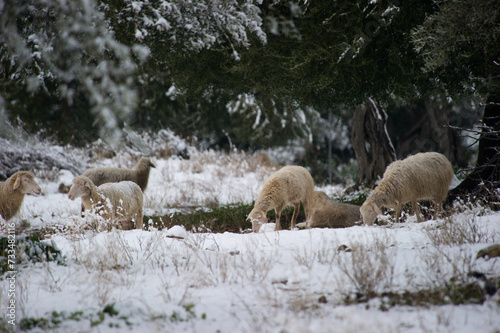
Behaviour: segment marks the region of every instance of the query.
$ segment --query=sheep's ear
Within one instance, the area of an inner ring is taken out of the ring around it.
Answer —
[[[382,213],[379,207],[374,203],[372,205],[374,210],[378,215],[382,215]]]
[[[21,181],[21,177],[18,175],[17,175],[14,181],[13,190],[16,190],[20,185]]]
[[[89,189],[91,188],[90,183],[88,181],[84,181],[84,187],[85,187]]]

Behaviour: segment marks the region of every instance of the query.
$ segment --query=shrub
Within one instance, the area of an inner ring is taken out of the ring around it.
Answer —
[[[64,258],[60,250],[57,246],[54,241],[50,243],[41,240],[38,234],[27,236],[29,235],[16,235],[15,247],[16,253],[16,266],[27,261],[37,262],[46,261],[55,261],[60,264],[64,264]],[[7,236],[0,236],[0,274],[3,274],[8,271],[11,270],[9,266],[8,255],[9,245]]]

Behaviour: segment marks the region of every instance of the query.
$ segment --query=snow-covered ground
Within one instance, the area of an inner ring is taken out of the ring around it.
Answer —
[[[488,277],[500,277],[500,259],[475,258],[478,251],[500,240],[500,215],[477,207],[464,208],[449,219],[416,223],[412,216],[404,223],[369,227],[359,226],[343,229],[286,230],[275,232],[271,222],[259,234],[209,233],[194,233],[177,226],[168,230],[86,231],[76,228],[86,222],[79,216],[81,200],[71,201],[57,190],[61,182],[69,184],[74,175],[63,169],[52,180],[36,178],[43,190],[43,196],[26,196],[19,218],[13,221],[28,220],[32,227],[64,226],[59,233],[47,237],[59,247],[65,257],[64,266],[54,262],[30,263],[19,268],[16,277],[17,308],[15,318],[45,318],[51,323],[34,331],[79,332],[391,332],[500,332],[500,295],[488,296],[484,304],[408,305],[394,304],[392,296],[375,297],[367,302],[355,302],[357,292],[380,294],[384,292],[397,293],[436,289],[477,281],[468,272],[482,272]],[[174,157],[153,159],[157,167],[151,171],[149,186],[145,193],[145,215],[164,214],[180,207],[253,202],[257,196],[265,178],[272,172],[272,168],[253,164],[249,157],[239,153],[227,154],[209,151],[192,153],[189,160]],[[95,164],[133,167],[133,161],[119,156]],[[2,279],[0,299],[4,316],[9,300],[8,294],[9,280]],[[330,195],[339,195],[343,189],[337,186],[316,187]]]

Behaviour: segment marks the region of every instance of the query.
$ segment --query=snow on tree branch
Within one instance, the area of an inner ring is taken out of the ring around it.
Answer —
[[[248,0],[244,1],[232,0],[221,1],[217,0],[187,0],[155,1],[145,0],[141,1],[125,0],[125,5],[119,15],[123,17],[124,22],[132,20],[135,27],[135,35],[136,39],[147,44],[149,39],[161,39],[178,47],[183,51],[193,51],[197,52],[203,49],[209,49],[217,45],[228,43],[233,49],[235,58],[239,57],[236,51],[236,47],[250,47],[249,33],[254,34],[260,42],[267,43],[267,38],[262,28],[262,20],[260,16],[260,10],[257,5],[261,3],[261,0]]]
[[[87,98],[97,121],[101,124],[102,134],[111,139],[117,139],[119,135],[119,124],[127,121],[136,105],[136,92],[133,85],[132,75],[137,67],[130,48],[116,41],[113,34],[109,29],[103,13],[98,10],[97,3],[93,0],[32,0],[17,2],[0,0],[0,23],[2,27],[0,34],[0,59],[3,65],[1,70],[8,79],[24,86],[31,92],[41,89],[50,94],[66,100],[69,105],[73,105],[78,92]]]

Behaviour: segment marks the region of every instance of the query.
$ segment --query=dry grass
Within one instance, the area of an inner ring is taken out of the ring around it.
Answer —
[[[145,207],[155,209],[192,206],[217,207],[222,204],[241,202],[247,202],[251,198],[256,198],[258,194],[257,188],[277,167],[253,156],[241,152],[233,151],[228,154],[210,150],[202,152],[194,151],[187,160],[175,157],[168,160],[154,171],[161,173],[161,184],[154,184],[155,190],[146,190],[145,195]],[[249,174],[253,174],[255,184],[249,184],[242,180]],[[178,179],[179,174],[191,173],[188,178]],[[241,186],[249,186],[247,193],[242,193]],[[173,186],[177,188],[170,194],[168,189]],[[225,195],[222,199],[221,194]]]
[[[484,243],[494,243],[498,235],[492,234],[486,229],[478,223],[477,215],[473,214],[461,214],[452,216],[443,221],[438,222],[437,224],[424,229],[427,235],[434,246],[445,245],[458,245]]]
[[[389,289],[393,283],[395,264],[395,254],[390,251],[390,245],[393,241],[386,235],[381,237],[375,236],[372,242],[368,244],[358,241],[353,241],[350,245],[350,252],[346,252],[335,257],[335,263],[348,279],[354,286],[357,292],[369,298],[378,293],[382,287],[384,289]]]
[[[493,243],[498,239],[498,234],[489,230],[483,225],[479,224],[476,214],[472,213],[463,213],[439,222],[436,226],[424,228],[425,232],[431,243],[432,246],[420,249],[420,259],[424,266],[422,270],[425,274],[421,278],[428,283],[434,288],[439,289],[452,289],[447,291],[448,294],[455,295],[459,298],[464,296],[456,293],[455,294],[453,289],[476,281],[471,275],[477,269],[476,256],[476,252],[468,245],[472,244]],[[487,275],[494,272],[494,262],[489,265],[481,265],[481,273]]]
[[[473,269],[475,255],[468,249],[463,248],[458,252],[451,249],[445,246],[434,246],[434,247],[421,250],[420,259],[424,265],[424,269],[423,280],[427,281],[433,288],[442,288],[456,283],[463,284],[469,283],[471,279],[469,274]]]
[[[248,282],[253,282],[262,283],[267,277],[273,267],[275,260],[275,253],[256,251],[256,244],[247,244],[247,250],[236,253],[221,251],[216,243],[207,242],[207,238],[209,234],[194,234],[188,240],[184,242],[191,251],[194,258],[193,263],[193,268],[195,272],[192,284],[198,287],[215,286],[222,284],[242,284]]]
[[[177,305],[182,305],[188,303],[189,299],[191,298],[190,287],[188,284],[178,283],[172,282],[172,278],[165,276],[160,276],[161,285],[158,290],[165,303],[173,303]]]
[[[247,250],[243,253],[238,255],[234,255],[235,259],[237,259],[237,265],[236,270],[243,276],[242,281],[250,281],[260,283],[264,282],[268,276],[271,270],[278,259],[277,252],[259,251],[256,250],[256,245],[251,244],[247,244]]]
[[[166,268],[172,266],[172,260],[164,253],[170,253],[168,245],[165,241],[164,235],[159,232],[152,232],[146,235],[142,234],[135,239],[126,238],[123,231],[113,230],[114,231],[93,235],[88,233],[77,240],[71,241],[72,251],[70,259],[79,265],[73,266],[73,276],[85,276],[92,281],[91,287],[83,293],[82,298],[88,298],[96,301],[101,307],[116,298],[115,290],[122,288],[137,288],[141,275],[147,267],[152,269],[151,272],[159,271],[159,275],[164,274]],[[171,290],[163,290],[169,294]],[[177,256],[182,257],[182,253]]]
[[[323,264],[329,266],[336,262],[339,253],[338,249],[339,245],[338,241],[334,241],[323,238],[318,242],[320,243],[316,243],[311,240],[308,244],[302,248],[296,248],[293,250],[294,258],[298,264],[305,267],[310,270],[315,263]]]
[[[84,267],[89,272],[102,272],[112,270],[120,271],[130,266],[133,262],[132,254],[131,253],[133,250],[130,246],[124,239],[122,233],[118,232],[112,232],[105,236],[103,240],[97,240],[96,237],[91,237],[85,240],[73,242],[73,258],[76,262]]]

